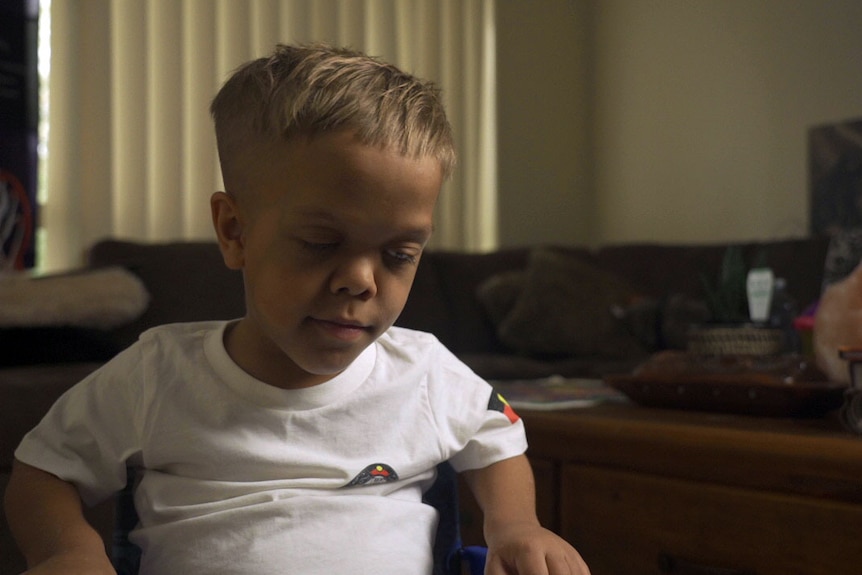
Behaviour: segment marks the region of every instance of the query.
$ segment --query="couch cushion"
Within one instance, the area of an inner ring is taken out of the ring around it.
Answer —
[[[471,253],[444,251],[427,251],[422,258],[414,285],[404,310],[396,323],[400,326],[428,331],[434,334],[454,353],[492,353],[505,351],[505,347],[496,338],[495,327],[483,309],[476,296],[476,289],[481,282],[496,274],[512,270],[523,269],[527,264],[529,248],[510,248],[487,253]]]
[[[407,302],[395,325],[432,333],[445,344],[456,339],[457,323],[443,293],[435,252],[426,251],[421,258]]]
[[[55,327],[5,328],[0,331],[0,367],[79,362],[104,362],[121,350],[110,332],[97,329],[66,326]]]
[[[531,255],[524,285],[515,305],[499,326],[498,334],[501,341],[521,353],[570,356],[630,357],[642,354],[643,350],[614,313],[615,309],[622,310],[637,299],[637,293],[631,286],[614,275],[600,269],[581,257],[556,250],[537,249]]]
[[[521,379],[525,380],[546,378],[553,376],[595,378],[600,379],[609,374],[628,374],[648,357],[643,354],[629,358],[613,358],[589,356],[569,357],[553,359],[528,357],[502,353],[468,353],[460,356],[461,360],[480,376],[489,380]]]
[[[140,318],[131,323],[116,329],[114,333],[121,347],[126,347],[135,341],[140,333],[151,327],[167,323],[193,321],[234,319],[244,315],[244,293],[241,273],[226,268],[216,242],[137,243],[113,240],[105,240],[94,245],[89,252],[89,266],[94,267],[121,266],[132,272],[142,280],[151,297],[150,305]]]
[[[477,298],[495,326],[499,326],[514,308],[525,287],[527,279],[527,274],[525,270],[519,270],[497,274],[489,278],[477,287]]]

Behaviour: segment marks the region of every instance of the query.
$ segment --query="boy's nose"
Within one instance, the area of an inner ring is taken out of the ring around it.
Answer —
[[[338,266],[332,276],[331,289],[334,293],[344,293],[356,297],[361,296],[365,298],[373,297],[376,293],[377,289],[375,278],[375,263],[369,257],[357,257],[345,260]]]

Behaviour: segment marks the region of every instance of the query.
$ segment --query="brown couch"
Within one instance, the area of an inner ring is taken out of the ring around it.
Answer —
[[[698,316],[703,295],[703,278],[715,279],[727,246],[630,244],[595,249],[547,246],[506,249],[484,254],[431,251],[423,256],[409,301],[397,324],[432,332],[477,372],[490,379],[545,377],[550,375],[593,376],[627,371],[657,349],[679,345],[679,322]],[[97,243],[88,254],[90,267],[123,266],[142,280],[152,300],[141,317],[109,331],[66,326],[0,330],[0,490],[5,487],[15,446],[59,394],[131,342],[147,327],[169,322],[235,318],[244,313],[241,276],[225,268],[215,243],[199,242],[148,245],[110,240]],[[790,291],[803,307],[819,297],[828,240],[820,237],[741,244],[747,262],[761,255],[778,276],[786,278]],[[0,516],[0,575],[19,573],[24,567],[10,540],[4,517]],[[109,537],[110,505],[95,510],[97,524]],[[675,329],[667,318],[677,318]]]

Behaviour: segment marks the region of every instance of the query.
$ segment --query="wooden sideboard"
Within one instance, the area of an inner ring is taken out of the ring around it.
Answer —
[[[581,552],[594,575],[647,575],[669,573],[684,575],[849,575],[862,574],[862,438],[842,431],[836,418],[797,420],[643,408],[627,404],[610,404],[584,409],[550,412],[519,412],[525,421],[537,485],[537,506],[542,523],[562,535]],[[466,542],[481,540],[480,517],[474,503],[468,497],[463,509]]]

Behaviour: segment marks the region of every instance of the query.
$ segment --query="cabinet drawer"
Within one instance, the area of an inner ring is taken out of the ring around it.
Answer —
[[[665,572],[683,575],[842,575],[862,572],[862,506],[812,498],[736,488],[579,465],[565,465],[561,474],[561,529],[563,534],[583,555],[594,575],[658,575]]]

